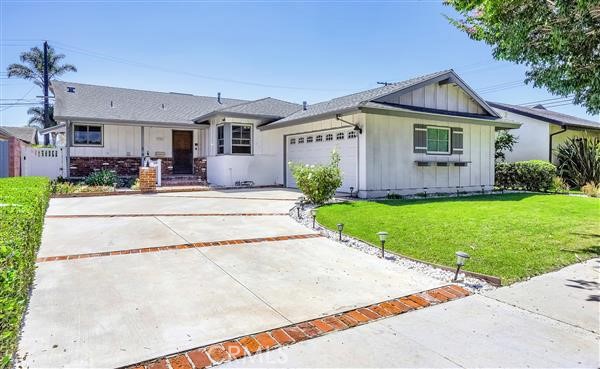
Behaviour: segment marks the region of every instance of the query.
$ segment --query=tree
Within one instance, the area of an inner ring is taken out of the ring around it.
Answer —
[[[496,161],[505,161],[505,152],[507,151],[512,152],[514,145],[518,142],[518,138],[512,134],[505,130],[500,130],[497,134],[495,141],[495,157]]]
[[[43,107],[32,107],[27,110],[27,113],[32,116],[29,118],[28,125],[33,126],[40,128],[47,128],[44,125],[44,111]],[[49,106],[49,118],[51,123],[50,126],[57,125],[53,118],[53,106]]]
[[[44,51],[38,47],[34,47],[27,51],[20,54],[20,59],[23,64],[19,64],[15,63],[11,64],[7,67],[7,74],[9,78],[21,78],[26,80],[30,80],[35,84],[43,89],[44,83]],[[65,58],[65,54],[57,54],[52,46],[48,46],[48,73],[49,81],[68,72],[77,72],[76,66],[69,64],[61,64],[61,61]],[[33,115],[29,121],[29,125],[37,125],[44,126],[43,110],[36,107],[28,109],[28,114]],[[56,124],[52,118],[49,125]],[[39,113],[41,110],[41,116]]]
[[[551,93],[565,97],[574,94],[573,102],[585,106],[590,114],[600,113],[600,2],[596,0],[446,0],[446,4],[452,6],[464,18],[460,19],[448,18],[453,25],[466,32],[471,39],[483,41],[492,46],[494,57],[499,60],[506,60],[527,65],[527,69],[525,83],[532,82],[535,87],[544,87]]]

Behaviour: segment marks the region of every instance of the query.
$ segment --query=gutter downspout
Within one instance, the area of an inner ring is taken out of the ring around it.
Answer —
[[[568,127],[566,126],[561,126],[562,129],[561,130],[554,133],[550,134],[549,139],[549,155],[548,159],[551,164],[552,162],[552,154],[553,148],[552,150],[553,140],[553,136],[566,132],[568,129]]]

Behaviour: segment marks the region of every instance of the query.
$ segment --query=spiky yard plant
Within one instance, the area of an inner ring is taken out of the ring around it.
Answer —
[[[590,182],[600,183],[600,139],[588,137],[577,137],[568,139],[556,149],[556,154],[558,162],[558,172],[569,184],[575,187],[581,187]]]

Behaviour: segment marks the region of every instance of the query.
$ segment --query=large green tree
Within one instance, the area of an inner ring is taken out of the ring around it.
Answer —
[[[474,40],[483,41],[492,46],[495,59],[511,61],[528,66],[525,83],[532,82],[535,87],[544,87],[552,93],[562,96],[574,95],[574,102],[586,107],[589,113],[596,114],[600,112],[600,0],[446,0],[446,4],[456,9],[460,15],[460,19],[449,18],[452,24],[464,31]]]
[[[20,78],[32,81],[36,85],[43,89],[44,83],[44,55],[43,50],[38,47],[34,47],[29,50],[20,54],[20,59],[22,64],[15,63],[11,64],[7,67],[7,74],[9,78]],[[77,70],[75,66],[71,64],[61,64],[61,61],[65,58],[65,54],[57,54],[52,46],[48,46],[48,69],[49,81],[68,72],[76,72]],[[39,115],[40,109],[36,107],[28,109],[28,114],[33,115],[30,119],[30,124],[34,124],[44,126],[43,117],[43,110],[41,120]],[[54,125],[55,123],[52,119],[49,125]]]

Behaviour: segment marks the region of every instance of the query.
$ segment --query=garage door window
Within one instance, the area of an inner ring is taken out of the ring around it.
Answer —
[[[343,140],[345,138],[345,134],[342,132],[338,132],[336,136],[336,140]]]
[[[290,144],[296,144],[296,139],[295,138],[291,138],[290,140]]]
[[[323,136],[321,135],[317,135],[315,139],[316,142],[322,142],[323,140]]]
[[[300,137],[299,139],[298,137],[298,144],[303,144],[304,142],[304,137]]]
[[[357,131],[351,131],[349,132],[348,133],[348,139],[353,139],[357,137],[356,132]]]
[[[327,134],[325,138],[326,141],[332,141],[333,139],[333,134]]]
[[[308,136],[306,139],[307,144],[308,143],[312,143],[313,142],[313,138],[312,136]]]

